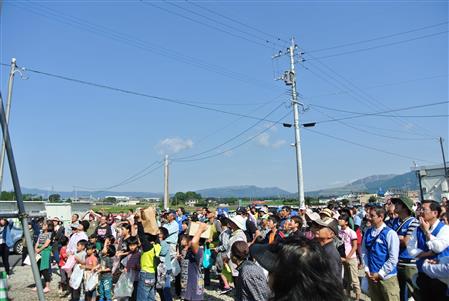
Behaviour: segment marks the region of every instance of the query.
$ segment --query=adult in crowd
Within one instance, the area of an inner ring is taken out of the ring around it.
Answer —
[[[423,200],[419,215],[420,227],[417,227],[413,233],[411,238],[408,243],[407,248],[410,255],[417,259],[418,276],[416,282],[419,288],[418,293],[421,300],[436,300],[446,293],[447,287],[444,283],[437,279],[433,279],[425,274],[422,267],[426,259],[440,259],[449,255],[449,227],[440,221],[439,216],[442,208],[438,202],[431,200]]]
[[[343,263],[344,271],[344,283],[348,296],[350,296],[351,288],[355,291],[355,300],[360,300],[361,294],[361,290],[359,282],[358,273],[358,263],[356,251],[357,251],[357,236],[356,232],[349,227],[349,217],[347,213],[343,213],[339,216],[339,220],[338,220],[340,228],[339,232],[339,236],[342,240],[344,244],[345,256],[341,258]]]
[[[61,247],[61,242],[60,244],[61,238],[65,236],[65,229],[62,223],[58,217],[55,217],[50,220],[51,222],[52,220],[54,227],[52,239],[52,246],[53,262],[58,263],[59,263],[59,251]]]
[[[438,260],[432,259],[427,259],[424,263],[422,267],[423,272],[428,276],[433,279],[437,279],[445,284],[447,289],[445,294],[438,297],[434,301],[449,301],[449,255]]]
[[[54,228],[53,221],[48,221],[43,224],[42,231],[35,246],[35,251],[36,255],[40,257],[37,263],[39,267],[40,275],[44,278],[45,284],[43,291],[44,293],[48,293],[50,290],[51,275],[50,271],[51,267],[50,260],[52,247],[51,242],[52,244],[52,239]],[[32,289],[36,291],[36,288]]]
[[[235,242],[240,241],[247,242],[247,237],[244,231],[246,230],[246,219],[240,215],[236,215],[228,218],[228,225],[232,232],[228,242],[228,247],[226,248],[228,251],[226,255],[225,261],[228,262],[231,269],[232,275],[234,278],[238,276],[238,272],[237,267],[231,260],[231,252],[232,246]]]
[[[80,219],[79,215],[75,213],[71,217],[71,224],[74,224],[79,223],[79,219]],[[72,229],[69,227],[65,229],[65,234],[68,238],[69,237],[72,235]],[[39,235],[39,234],[40,233],[36,234]]]
[[[273,215],[268,218],[267,223],[267,229],[269,230],[263,240],[263,243],[268,244],[275,244],[283,240],[285,237],[284,233],[281,231],[279,229],[280,220],[278,216]]]
[[[207,223],[210,227],[210,235],[206,242],[205,247],[210,248],[208,249],[214,250],[218,246],[219,242],[219,236],[222,231],[222,227],[220,221],[216,217],[216,211],[211,209],[207,209],[207,216],[208,220]],[[212,252],[211,257],[211,263],[210,267],[203,267],[204,275],[204,284],[207,288],[211,284],[210,279],[210,272],[211,268],[214,264],[216,259],[215,252]]]
[[[178,224],[179,229],[178,230],[180,234],[182,231],[182,225],[184,221],[188,219],[187,215],[186,217],[186,212],[184,208],[183,207],[179,207],[176,212],[176,221]]]
[[[98,241],[100,245],[100,249],[102,249],[106,238],[112,235],[112,231],[111,227],[108,223],[108,219],[107,216],[103,215],[100,217],[100,221],[99,224],[95,230],[94,233],[97,237],[97,241]]]
[[[399,252],[399,238],[395,231],[385,225],[384,220],[386,213],[384,208],[380,207],[373,207],[369,212],[372,227],[366,231],[362,246],[362,255],[365,266],[365,272],[368,279],[369,287],[369,295],[372,301],[396,301],[400,300],[400,295],[399,286],[397,278],[397,267]]]
[[[77,245],[79,241],[83,240],[88,241],[88,237],[85,231],[85,230],[89,228],[89,222],[87,221],[80,221],[82,222],[78,222],[70,224],[70,227],[72,234],[70,237],[69,242],[67,246],[67,255],[74,255],[77,251]]]
[[[334,273],[330,267],[330,263],[325,253],[317,240],[287,238],[283,244],[273,245],[253,244],[250,249],[250,254],[263,268],[269,272],[269,278],[268,282],[271,293],[270,298],[265,300],[288,301],[340,301],[345,299],[343,288],[341,281],[336,281]]]
[[[268,286],[267,278],[265,277],[263,269],[253,261],[249,259],[249,251],[248,244],[243,241],[236,241],[231,248],[231,260],[237,267],[239,274],[236,280],[235,287],[235,301],[265,301],[269,299],[270,292]]]
[[[101,214],[97,214],[96,212],[91,209],[85,213],[81,219],[82,220],[88,220],[90,225],[89,229],[86,232],[89,237],[90,236],[94,233],[98,225],[98,220],[101,216]]]
[[[169,211],[166,216],[167,220],[167,223],[162,226],[168,230],[168,235],[165,239],[165,240],[169,246],[170,250],[170,254],[172,259],[176,257],[176,246],[178,241],[179,227],[179,226],[176,220],[176,212],[174,211]]]
[[[255,222],[249,218],[248,209],[244,207],[241,207],[237,208],[236,213],[237,214],[245,219],[245,224],[246,230],[244,230],[246,236],[247,242],[251,244],[255,242],[258,236],[260,236],[260,232]]]
[[[398,261],[398,274],[397,274],[400,290],[400,301],[407,301],[414,293],[414,288],[412,280],[413,277],[417,272],[415,259],[407,252],[407,245],[411,236],[415,230],[419,225],[419,221],[413,216],[413,201],[406,197],[401,198],[392,198],[391,200],[395,208],[395,214],[397,214],[399,222],[395,222],[396,228],[392,229],[397,232],[400,242],[400,247]]]
[[[12,272],[10,268],[9,259],[9,248],[13,247],[13,243],[11,235],[11,230],[13,225],[14,224],[6,219],[2,218],[1,220],[0,218],[0,252],[3,264],[5,268],[7,275],[11,275]]]
[[[342,264],[340,255],[334,242],[335,238],[338,237],[339,228],[338,227],[338,221],[332,218],[325,216],[325,217],[313,220],[312,223],[312,231],[315,235],[315,238],[320,244],[323,248],[324,253],[327,257],[329,261],[329,266],[331,270],[334,275],[335,281],[342,282]]]
[[[284,229],[284,224],[289,221],[291,213],[291,208],[288,206],[283,206],[280,211],[279,214],[280,219],[279,224],[279,229]]]

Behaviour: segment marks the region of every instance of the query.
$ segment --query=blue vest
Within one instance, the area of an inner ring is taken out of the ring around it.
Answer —
[[[371,273],[378,273],[389,257],[387,238],[387,233],[393,230],[388,227],[384,227],[380,233],[376,236],[372,236],[372,232],[373,228],[368,229],[365,235],[365,246],[367,250],[368,262],[368,267]],[[397,268],[395,267],[388,275],[397,274]]]
[[[408,229],[411,223],[416,220],[414,217],[409,217],[407,220],[402,223],[398,223],[396,228],[392,228],[397,232],[398,236],[406,236]],[[408,251],[406,246],[400,246],[399,256],[399,260],[402,260],[409,261],[413,259],[413,257],[409,255]]]
[[[389,219],[389,220],[385,222],[386,226],[396,231],[396,229],[400,226],[401,222],[400,224],[400,220],[399,218],[395,218],[393,219]]]
[[[426,237],[424,233],[421,228],[417,228],[417,247],[425,252],[429,251],[429,249],[426,243],[427,242]],[[425,258],[421,258],[417,260],[417,265],[418,271],[422,272],[422,266],[426,258],[427,259],[439,259],[446,256],[449,256],[449,247],[448,247],[440,253],[436,254],[436,256],[427,257]],[[436,221],[439,223],[431,233],[432,235],[436,237],[440,231],[444,226],[444,224],[440,221]]]

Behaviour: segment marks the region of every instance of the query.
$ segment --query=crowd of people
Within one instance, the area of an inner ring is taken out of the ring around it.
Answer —
[[[29,230],[34,238],[39,270],[44,282],[44,292],[49,293],[52,277],[59,275],[59,295],[74,300],[155,300],[157,293],[162,301],[177,299],[197,301],[204,300],[205,288],[211,289],[211,280],[215,279],[219,286],[218,293],[232,295],[237,301],[290,300],[361,300],[363,292],[373,300],[409,300],[412,296],[415,301],[433,300],[449,300],[449,214],[447,198],[439,202],[428,200],[416,203],[405,197],[387,198],[384,203],[369,203],[364,206],[355,207],[330,205],[325,208],[300,208],[296,211],[287,206],[273,210],[265,206],[241,207],[231,214],[207,208],[188,214],[181,208],[159,212],[139,210],[115,215],[91,211],[82,216],[74,214],[69,227],[64,227],[60,219],[33,220]],[[10,273],[7,257],[9,223],[3,218],[0,222],[0,250],[6,271]],[[24,248],[23,260],[26,265],[28,251]],[[148,227],[152,219],[156,225]]]

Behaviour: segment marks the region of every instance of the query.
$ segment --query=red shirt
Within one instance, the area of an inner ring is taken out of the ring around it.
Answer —
[[[59,263],[59,267],[65,266],[63,265],[66,263],[67,257],[67,253],[66,251],[67,247],[65,246],[63,246],[60,250],[59,254],[60,258]]]

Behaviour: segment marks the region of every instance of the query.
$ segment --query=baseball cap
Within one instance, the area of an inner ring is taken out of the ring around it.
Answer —
[[[337,237],[338,235],[339,230],[338,225],[338,221],[333,218],[328,217],[324,217],[315,220],[312,222],[322,227],[326,227],[333,231]]]
[[[247,212],[247,208],[245,207],[241,207],[243,206],[239,207],[236,209],[236,213],[239,214],[246,214]]]

